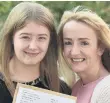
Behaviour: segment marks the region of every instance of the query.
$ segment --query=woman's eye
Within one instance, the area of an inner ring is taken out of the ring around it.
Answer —
[[[81,45],[85,45],[83,46],[89,45],[89,43],[85,41],[81,42]]]
[[[72,43],[68,41],[69,42],[64,42],[64,45],[71,45]]]

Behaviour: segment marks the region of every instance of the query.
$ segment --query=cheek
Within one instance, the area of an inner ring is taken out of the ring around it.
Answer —
[[[14,44],[14,48],[16,52],[19,51],[24,50],[22,49],[26,49],[27,45],[27,43],[17,42],[17,40]]]
[[[67,48],[64,48],[63,55],[66,57],[68,57],[70,52],[71,51]]]
[[[17,38],[15,36],[14,41],[14,45],[13,43],[14,47],[15,51],[16,49],[20,50],[19,49],[21,46],[21,41]]]
[[[97,60],[98,56],[97,50],[95,49],[91,49],[86,51],[86,55],[87,57],[95,62]]]
[[[47,52],[45,51],[47,51],[49,47],[49,43],[43,43],[41,47],[43,51]]]
[[[15,51],[19,50],[20,46],[21,47],[20,43],[16,42],[14,42],[14,47]]]

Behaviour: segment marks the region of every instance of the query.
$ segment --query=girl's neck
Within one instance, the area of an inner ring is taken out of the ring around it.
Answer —
[[[11,76],[12,81],[21,82],[27,82],[32,81],[40,76],[40,63],[35,65],[27,65],[20,62],[20,61],[13,57],[10,61],[9,66],[9,68]]]

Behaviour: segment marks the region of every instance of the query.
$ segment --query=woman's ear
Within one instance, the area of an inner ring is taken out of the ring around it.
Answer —
[[[110,72],[110,50],[109,49],[105,49],[103,54],[102,57],[102,62],[105,68]]]
[[[105,47],[104,46],[100,44],[98,47],[98,55],[101,56],[102,56],[105,50]]]

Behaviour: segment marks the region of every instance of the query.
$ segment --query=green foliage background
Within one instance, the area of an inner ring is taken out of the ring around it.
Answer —
[[[89,8],[94,11],[103,19],[109,24],[110,24],[110,1],[31,1],[33,2],[37,2],[41,4],[42,4],[47,7],[52,11],[54,15],[56,20],[56,22],[57,26],[59,22],[63,13],[65,10],[69,10],[76,6],[81,5],[83,5]],[[0,1],[0,28],[1,28],[4,22],[12,8],[20,2],[21,1]]]

